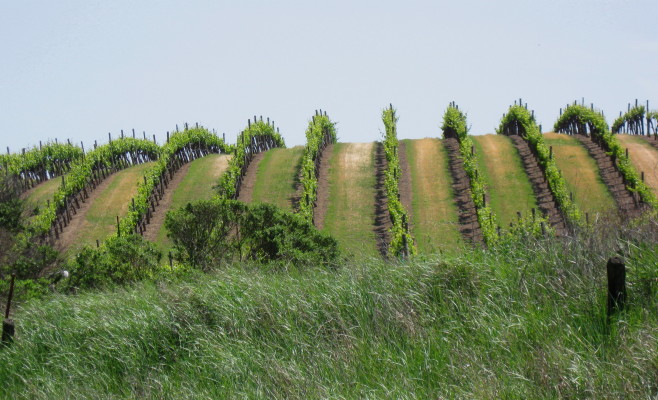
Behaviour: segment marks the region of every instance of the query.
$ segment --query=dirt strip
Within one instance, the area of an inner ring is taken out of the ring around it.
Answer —
[[[567,234],[567,230],[566,223],[558,207],[554,197],[545,178],[544,174],[539,165],[527,142],[521,136],[515,135],[511,135],[510,137],[521,158],[526,173],[532,185],[539,209],[548,220],[550,224],[555,230],[558,236],[563,236]]]
[[[263,159],[265,152],[255,153],[252,159],[247,168],[247,170],[240,186],[238,200],[242,201],[247,203],[252,201],[254,185],[256,181],[257,172],[259,163]]]
[[[449,158],[449,167],[453,181],[453,188],[455,195],[455,200],[459,209],[459,213],[460,231],[464,238],[475,244],[481,244],[484,242],[483,237],[477,216],[475,205],[473,201],[470,186],[470,180],[463,167],[463,160],[460,155],[459,143],[457,139],[453,138],[444,139],[444,145],[448,152]]]
[[[624,180],[621,174],[614,166],[612,158],[597,144],[588,137],[583,135],[578,134],[574,135],[587,150],[593,159],[594,158],[599,168],[603,182],[606,184],[616,203],[621,214],[630,217],[641,214],[642,208],[638,201],[625,186]]]
[[[185,163],[175,172],[166,189],[162,198],[155,209],[150,219],[150,223],[146,225],[146,229],[143,235],[144,239],[155,242],[158,238],[158,235],[164,223],[167,211],[169,211],[175,191],[188,172],[191,163]]]
[[[317,192],[315,206],[313,212],[313,220],[316,227],[319,230],[323,229],[325,217],[329,206],[329,178],[330,160],[333,153],[334,145],[329,143],[324,149],[319,156],[320,160],[318,178]]]
[[[374,230],[377,240],[377,247],[383,258],[387,257],[389,247],[391,239],[390,230],[392,226],[388,205],[385,183],[386,170],[388,166],[383,145],[380,141],[375,144],[375,173],[376,179],[375,194],[375,200],[374,204],[375,210]]]

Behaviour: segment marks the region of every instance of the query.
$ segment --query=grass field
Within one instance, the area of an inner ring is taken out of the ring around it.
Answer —
[[[329,204],[323,230],[329,233],[336,238],[342,251],[357,258],[378,257],[377,244],[374,230],[376,182],[374,162],[375,148],[375,143],[339,143],[334,146],[330,159],[329,184]]]
[[[211,154],[204,157],[196,159],[190,163],[188,171],[172,194],[172,199],[168,210],[175,210],[184,206],[188,203],[197,200],[204,200],[209,199],[216,193],[212,186],[216,185],[223,172],[227,169],[229,160],[233,156],[224,154]],[[162,225],[158,233],[157,242],[163,250],[171,245],[167,235],[166,228]]]
[[[21,197],[25,199],[29,210],[37,207],[43,208],[46,205],[48,200],[52,200],[54,194],[61,184],[61,177],[56,177],[40,184],[26,192]]]
[[[455,250],[464,244],[458,229],[458,210],[453,196],[452,183],[448,167],[448,157],[441,140],[427,138],[418,140],[403,140],[406,144],[407,158],[410,165],[412,190],[412,233],[416,240],[419,251],[425,254],[434,253],[438,251]]]
[[[605,184],[602,180],[595,160],[590,157],[586,149],[573,137],[568,135],[549,132],[544,134],[544,139],[547,146],[552,146],[555,162],[565,178],[568,190],[574,195],[574,202],[583,214],[582,219],[588,212],[592,217],[597,213],[616,210],[616,204]]]
[[[211,274],[198,273],[102,291],[82,292],[70,296],[54,294],[18,307],[12,315],[18,329],[14,344],[0,350],[0,398],[24,399],[163,398],[371,399],[653,399],[658,393],[658,298],[656,294],[656,237],[601,242],[589,232],[586,238],[535,241],[531,238],[512,246],[444,255],[402,264],[373,261],[352,263],[330,270],[307,266],[282,270],[242,264],[228,265]],[[629,268],[627,311],[606,319],[605,259],[621,248]]]
[[[107,188],[100,193],[94,193],[92,202],[79,227],[74,233],[71,241],[67,248],[67,253],[73,254],[86,245],[93,245],[97,239],[101,241],[116,231],[116,216],[122,218],[127,214],[131,200],[137,193],[138,184],[142,181],[144,172],[148,168],[154,163],[148,162],[122,170],[108,177]]]
[[[488,202],[503,228],[508,227],[510,223],[518,220],[517,211],[525,215],[530,215],[532,208],[537,208],[537,202],[530,182],[526,174],[521,160],[510,138],[503,135],[486,134],[488,135],[472,135],[478,163],[478,168],[484,179],[487,186]]]
[[[658,196],[658,151],[643,139],[634,135],[621,134],[616,136],[622,146],[629,149],[629,156],[632,164],[640,174],[643,170],[645,174],[645,183],[650,187],[654,194]]]
[[[299,163],[304,150],[304,146],[297,146],[292,148],[278,148],[267,151],[258,166],[257,176],[252,195],[252,201],[270,203],[288,211],[293,211],[293,199],[296,194],[296,189],[298,169]]]

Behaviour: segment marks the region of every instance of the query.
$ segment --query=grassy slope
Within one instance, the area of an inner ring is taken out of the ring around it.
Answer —
[[[587,212],[591,215],[616,209],[616,205],[610,193],[601,178],[595,161],[589,155],[586,149],[573,137],[565,134],[547,133],[543,135],[547,146],[553,146],[554,158],[566,181],[568,189],[573,193],[576,206],[582,211],[584,219]]]
[[[102,193],[98,193],[85,216],[85,220],[81,228],[76,233],[72,244],[66,251],[72,254],[86,245],[93,245],[96,239],[102,241],[116,230],[116,216],[121,218],[127,214],[131,200],[137,193],[137,186],[142,181],[144,172],[153,163],[144,163],[118,172],[109,177],[108,187]]]
[[[374,218],[375,187],[376,181],[374,163],[374,143],[339,143],[334,146],[330,161],[329,184],[329,206],[327,211],[323,230],[331,234],[338,240],[341,250],[358,258],[373,257],[379,256],[376,246],[376,239],[373,228]]]
[[[232,156],[224,154],[213,154],[197,159],[191,162],[187,173],[173,193],[172,197],[172,201],[169,207],[170,210],[175,210],[184,206],[191,201],[209,199],[216,193],[212,186],[216,185],[221,175],[228,166],[228,162]],[[158,234],[157,242],[163,249],[169,247],[170,242],[166,235],[167,233],[166,229],[163,224]]]
[[[37,206],[41,208],[45,206],[48,200],[52,200],[55,192],[62,182],[61,177],[58,177],[42,183],[25,193],[21,196],[26,200],[28,207],[33,208]]]
[[[420,253],[428,254],[443,250],[453,250],[463,245],[462,238],[458,230],[458,211],[452,192],[452,182],[448,168],[448,157],[440,139],[421,139],[419,140],[405,140],[407,155],[410,166],[412,185],[412,233],[416,240]]]
[[[295,146],[297,147],[282,149],[273,149],[265,153],[264,157],[261,161],[258,166],[257,176],[253,191],[252,201],[257,202],[265,202],[273,204],[287,211],[293,211],[293,204],[292,200],[296,193],[296,187],[298,168],[300,160],[304,150],[304,146]]]
[[[532,208],[537,208],[537,202],[530,182],[523,168],[522,162],[510,138],[503,135],[486,134],[488,135],[472,135],[478,162],[478,170],[482,173],[486,183],[489,205],[498,218],[502,227],[508,227],[509,223],[517,220],[517,210],[524,215],[530,215]]]
[[[637,136],[624,134],[616,136],[622,146],[629,149],[629,154],[631,162],[639,174],[644,170],[645,176],[645,182],[652,190],[654,194],[658,196],[658,151],[649,144],[643,139]]]
[[[528,240],[513,247],[488,250],[469,250],[457,256],[445,256],[411,264],[359,263],[330,271],[312,268],[281,271],[235,264],[210,275],[190,275],[181,280],[146,283],[111,291],[52,296],[18,308],[12,316],[17,323],[16,343],[0,352],[0,398],[52,399],[59,398],[419,398],[535,399],[540,398],[653,398],[658,390],[658,301],[655,284],[658,256],[654,246],[638,246],[625,242],[604,243],[600,248],[585,248],[582,243],[562,240],[535,242]],[[628,249],[629,310],[606,323],[604,261],[611,248]],[[653,295],[643,291],[653,286]]]

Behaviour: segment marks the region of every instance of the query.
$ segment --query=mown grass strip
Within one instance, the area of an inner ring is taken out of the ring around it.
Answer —
[[[520,158],[510,138],[500,135],[487,134],[470,136],[474,145],[478,168],[484,179],[489,200],[489,205],[499,220],[503,228],[507,228],[510,223],[516,223],[518,219],[517,212],[521,212],[525,216],[530,215],[531,209],[537,207],[537,202],[530,182],[525,172]]]
[[[375,186],[376,182],[374,164],[375,147],[373,143],[338,143],[334,145],[330,161],[329,206],[327,211],[323,230],[331,234],[339,243],[341,250],[348,255],[358,258],[378,257],[375,234],[373,229],[374,217]]]
[[[454,251],[464,245],[458,226],[458,210],[453,196],[452,183],[448,167],[448,157],[441,140],[428,138],[416,140],[405,140],[408,161],[410,165],[412,189],[412,233],[415,239],[420,253],[424,254],[435,253],[441,251]]]
[[[257,176],[253,191],[252,198],[252,202],[263,202],[273,204],[287,211],[294,211],[293,205],[297,191],[299,180],[298,174],[300,161],[304,150],[304,146],[297,146],[292,148],[277,148],[267,151],[258,165]]]
[[[52,201],[54,194],[58,188],[61,183],[61,178],[53,178],[38,185],[28,191],[24,193],[24,198],[27,202],[28,206],[32,208],[37,207],[41,208],[47,205],[48,200]]]
[[[544,133],[545,145],[553,147],[553,156],[557,165],[565,179],[568,190],[573,194],[575,204],[581,210],[582,218],[585,212],[591,215],[616,210],[616,205],[607,187],[601,177],[596,162],[589,155],[587,151],[573,136],[554,133]]]
[[[117,233],[116,217],[122,218],[127,215],[132,198],[136,196],[139,185],[145,172],[154,165],[154,161],[124,169],[110,176],[107,188],[95,198],[85,216],[85,220],[81,228],[75,232],[74,238],[66,252],[73,255],[85,245],[95,245],[95,240],[103,241],[109,236]]]
[[[231,155],[223,154],[211,154],[204,157],[196,159],[190,163],[187,173],[173,193],[169,210],[176,210],[193,201],[210,199],[216,194],[214,188],[222,174],[226,171]],[[157,242],[161,248],[166,248],[170,246],[170,242],[167,237],[167,231],[163,224],[159,230]]]
[[[650,188],[654,195],[658,196],[658,151],[642,138],[636,135],[616,135],[621,146],[628,149],[630,162],[641,175],[644,171],[644,183]]]

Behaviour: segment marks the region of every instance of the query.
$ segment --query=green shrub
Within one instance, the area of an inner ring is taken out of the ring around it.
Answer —
[[[71,274],[68,284],[70,288],[99,288],[114,284],[126,284],[154,277],[163,269],[160,265],[162,254],[153,243],[145,240],[140,235],[127,235],[119,237],[110,237],[99,249],[86,246],[77,254],[71,263]]]
[[[242,260],[252,260],[260,262],[281,261],[297,264],[310,264],[333,265],[337,260],[339,255],[337,243],[332,237],[316,230],[312,223],[301,216],[286,212],[271,204],[247,204],[234,200],[217,198],[212,200],[192,202],[185,207],[167,214],[165,224],[174,245],[175,257],[182,262],[204,270],[208,270],[238,258]]]

